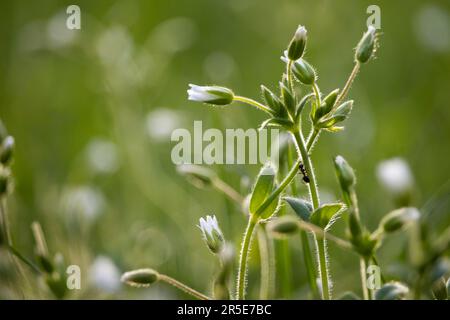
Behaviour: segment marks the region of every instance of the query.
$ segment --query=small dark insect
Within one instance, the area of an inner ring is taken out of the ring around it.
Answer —
[[[299,169],[303,176],[303,180],[305,183],[309,183],[310,181],[309,177],[308,176],[305,168],[303,164],[301,162],[299,165]]]

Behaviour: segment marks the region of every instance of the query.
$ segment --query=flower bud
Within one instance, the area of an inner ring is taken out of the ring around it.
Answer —
[[[352,109],[353,105],[353,100],[349,100],[340,105],[334,112],[331,116],[319,121],[318,126],[320,128],[330,128],[336,124],[337,123],[344,121],[349,115]]]
[[[7,165],[12,160],[14,147],[14,138],[11,136],[7,136],[3,141],[0,147],[0,163]]]
[[[324,98],[320,106],[315,112],[312,116],[314,122],[316,122],[329,113],[332,109],[334,105],[338,95],[339,91],[339,89],[335,89]]]
[[[397,209],[389,213],[381,220],[380,225],[385,232],[390,233],[397,231],[403,228],[408,224],[414,221],[417,221],[420,217],[420,212],[416,208],[410,207],[403,208]]]
[[[292,235],[297,233],[299,229],[297,217],[286,215],[271,221],[270,222],[267,227],[268,232],[275,238],[281,238]]]
[[[281,102],[277,96],[271,91],[266,87],[263,85],[261,85],[261,90],[264,100],[269,108],[274,111],[275,114],[279,115],[283,113],[284,109]]]
[[[260,209],[261,205],[265,202],[275,188],[275,179],[276,173],[274,167],[269,163],[262,168],[258,176],[251,195],[249,208],[250,214],[257,216],[259,218],[266,219],[273,215],[278,209],[279,197],[270,202],[264,209]]]
[[[210,250],[214,254],[218,254],[222,250],[224,243],[224,237],[218,225],[217,218],[214,216],[207,216],[206,219],[200,218],[199,222],[200,222],[199,228],[201,229],[203,236],[205,242]]]
[[[409,291],[408,287],[407,287],[401,283],[397,282],[392,282],[385,284],[383,287],[376,291],[375,295],[375,299],[378,300],[399,300],[403,299],[407,295]]]
[[[144,269],[139,269],[127,272],[122,275],[121,281],[131,286],[136,287],[148,287],[159,280],[159,273],[152,269],[146,268]]]
[[[372,56],[375,50],[376,36],[376,30],[373,26],[369,25],[368,29],[361,39],[357,46],[355,56],[355,60],[361,63],[366,63]]]
[[[222,87],[216,86],[198,86],[193,84],[189,84],[190,88],[187,92],[188,92],[188,100],[206,103],[216,105],[227,105],[233,102],[234,97],[234,93],[230,89]]]
[[[197,165],[187,164],[183,164],[178,166],[177,167],[177,172],[180,174],[185,176],[190,183],[199,188],[210,186],[216,178],[216,173],[208,168]]]
[[[337,156],[334,160],[335,169],[337,177],[339,181],[341,188],[344,192],[349,193],[350,189],[353,188],[356,183],[356,177],[353,169],[348,163],[342,156]]]
[[[43,231],[41,225],[37,222],[32,222],[31,227],[32,231],[35,242],[35,256],[38,263],[41,268],[45,273],[49,274],[53,273],[54,269],[55,269],[53,263],[49,254],[46,242]]]
[[[302,83],[308,85],[312,85],[316,80],[316,74],[314,69],[308,62],[303,59],[300,58],[293,63],[292,68],[293,73],[296,78]]]
[[[307,31],[304,26],[298,26],[298,27],[288,47],[287,54],[288,58],[291,60],[296,60],[302,57],[303,54],[306,46],[307,38]]]
[[[310,218],[311,213],[313,210],[311,203],[303,199],[296,198],[290,197],[285,197],[284,199],[290,206],[301,220],[308,222]]]
[[[294,95],[293,94],[287,85],[282,82],[280,82],[279,86],[280,84],[281,95],[283,99],[284,106],[288,111],[290,114],[294,114],[296,108]]]

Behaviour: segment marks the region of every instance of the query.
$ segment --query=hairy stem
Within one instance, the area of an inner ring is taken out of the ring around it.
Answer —
[[[327,257],[326,242],[326,238],[322,238],[320,239],[316,239],[318,252],[319,267],[320,275],[322,286],[322,299],[325,300],[329,300],[330,298],[329,278],[328,275]]]
[[[233,100],[236,101],[242,102],[255,107],[273,116],[273,114],[270,108],[250,98],[245,97],[241,96],[234,96]]]
[[[270,249],[271,247],[271,242],[263,225],[261,225],[257,232],[258,238],[258,242],[260,253],[261,270],[260,291],[260,300],[266,300],[271,298],[271,294],[273,287],[273,280],[272,282],[273,274],[273,265],[271,261],[274,260]]]
[[[257,224],[257,219],[252,216],[248,219],[248,223],[243,239],[241,247],[239,263],[238,275],[237,288],[236,287],[237,293],[236,295],[238,300],[242,300],[245,299],[246,286],[247,264],[248,258],[248,254],[253,233],[254,229]]]
[[[338,107],[345,98],[347,95],[353,82],[355,79],[359,71],[360,67],[360,63],[358,62],[356,62],[349,77],[346,82],[343,89],[338,97],[335,102],[333,110]]]
[[[173,278],[163,274],[158,274],[158,279],[167,283],[194,297],[201,300],[211,300],[211,298],[203,294],[188,286]]]
[[[367,279],[366,272],[367,268],[366,261],[363,257],[360,257],[360,272],[362,287],[363,296],[364,300],[369,300],[369,291],[367,285]]]

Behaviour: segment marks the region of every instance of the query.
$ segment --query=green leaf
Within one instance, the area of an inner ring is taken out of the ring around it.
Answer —
[[[378,300],[400,300],[405,298],[409,291],[408,287],[401,283],[397,282],[392,282],[385,284],[383,287],[376,291],[375,295],[375,299]]]
[[[309,222],[311,213],[313,210],[311,203],[305,200],[291,197],[286,197],[283,199],[287,202],[297,215],[298,217],[304,221]]]
[[[312,213],[310,217],[310,221],[314,224],[324,229],[328,229],[334,222],[338,217],[340,212],[345,206],[341,203],[333,203],[327,204],[321,206]]]
[[[259,213],[259,209],[261,206],[270,195],[276,186],[275,181],[275,177],[276,173],[275,170],[271,164],[268,164],[263,167],[258,175],[257,179],[252,192],[250,200],[249,210],[252,215],[256,215],[261,218],[264,219],[268,218],[276,212],[278,207],[279,200],[279,196],[272,200],[268,206]]]

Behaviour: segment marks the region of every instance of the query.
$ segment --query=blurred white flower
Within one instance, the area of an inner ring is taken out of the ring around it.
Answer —
[[[236,69],[236,65],[234,59],[228,54],[224,52],[213,52],[204,60],[203,68],[207,76],[214,82],[221,82],[225,81],[232,76]]]
[[[66,22],[67,16],[64,12],[60,12],[51,17],[47,24],[47,30],[48,46],[53,49],[55,49],[69,45],[74,41],[79,33],[77,30],[71,30],[66,27]]]
[[[154,30],[152,36],[152,41],[157,48],[162,51],[170,54],[184,50],[190,47],[195,39],[196,33],[196,29],[195,25],[192,20],[187,18],[181,17],[177,17],[165,21],[158,25]]]
[[[178,114],[174,111],[166,108],[159,108],[148,112],[146,119],[146,129],[148,134],[152,139],[156,140],[161,141],[165,140],[170,137],[173,131],[179,126],[180,122],[180,118]]]
[[[104,209],[106,203],[103,195],[100,191],[89,186],[78,186],[74,187],[70,187],[64,190],[61,198],[62,212],[69,217],[79,217],[87,219],[89,221],[93,221],[101,214]]]
[[[98,289],[108,293],[113,293],[117,292],[120,288],[121,284],[120,279],[121,274],[120,271],[115,264],[110,258],[103,256],[98,256],[93,262],[89,269],[89,280],[92,285]]]
[[[109,141],[97,138],[90,141],[86,148],[86,156],[89,167],[95,172],[104,173],[112,173],[116,171],[119,166],[119,162],[117,148],[115,144]]]
[[[415,30],[419,41],[423,46],[426,49],[437,52],[446,52],[450,50],[450,20],[448,12],[444,8],[428,4],[419,10],[414,21]]]
[[[390,159],[386,160],[379,163],[377,167],[377,176],[381,184],[389,191],[396,194],[399,194],[410,191],[414,183],[414,179],[409,166],[407,162],[403,158],[397,157]]]

